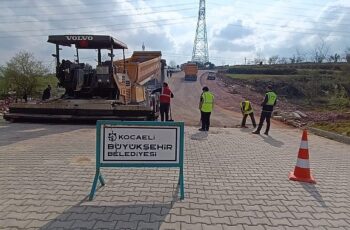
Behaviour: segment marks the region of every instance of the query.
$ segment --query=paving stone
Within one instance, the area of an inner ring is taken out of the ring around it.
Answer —
[[[179,224],[181,223],[179,222],[175,223],[163,222],[162,222],[160,226],[160,230],[176,230],[181,229],[181,224],[186,224],[184,223]]]
[[[270,222],[269,218],[261,218],[249,217],[250,221],[251,221],[252,225],[271,225],[271,220]]]
[[[29,216],[32,214],[27,212],[23,213],[14,212],[10,212],[6,214],[6,219],[16,219],[20,220],[23,219],[27,219],[25,218]]]
[[[140,221],[142,222],[139,222],[137,229],[140,230],[158,230],[160,226],[160,223],[159,222],[147,223]]]
[[[161,213],[161,207],[143,207],[142,212],[142,214],[156,214],[160,215]]]
[[[255,213],[256,212],[246,211],[237,211],[238,218],[239,217],[257,217]]]
[[[292,224],[291,224],[287,218],[279,218],[281,219],[273,218],[269,218],[269,221],[271,221],[271,224],[274,226],[296,226]]]
[[[202,229],[205,230],[223,230],[223,228],[221,224],[214,224],[210,225],[202,224]]]
[[[336,228],[343,227],[348,227],[349,225],[349,223],[342,219],[338,219],[336,220],[327,220],[332,226]]]
[[[116,226],[114,227],[117,229],[137,229],[138,222],[134,221],[135,222],[119,221],[118,221]]]
[[[226,211],[218,210],[218,216],[221,217],[238,217],[237,213],[234,211]]]
[[[0,220],[0,225],[1,227],[6,229],[9,228],[13,227],[14,228],[24,228],[28,225],[30,224],[31,220],[23,220],[11,219],[8,219],[4,220]]]
[[[48,224],[47,228],[50,229],[58,228],[65,229],[71,229],[73,224],[74,224],[75,221],[74,220],[68,221],[61,221],[58,220],[54,221]]]
[[[205,217],[205,216],[214,217],[218,217],[218,211],[216,210],[211,211],[209,210],[200,210],[200,216]]]
[[[49,222],[50,221],[35,220],[31,221],[27,226],[26,224],[25,229],[34,228],[38,229],[43,227],[47,225]]]
[[[247,230],[265,230],[265,227],[260,225],[257,226],[253,225],[255,226],[249,225],[243,225],[244,229]]]
[[[162,222],[166,220],[167,216],[167,215],[163,215],[150,214],[150,222]],[[168,215],[169,216],[168,218],[170,221],[170,215]]]
[[[103,169],[103,174],[108,185],[99,189],[93,201],[87,201],[86,196],[90,189],[95,170],[95,126],[61,126],[30,124],[15,124],[9,123],[5,133],[0,124],[0,226],[6,229],[78,229],[85,224],[89,228],[98,229],[104,227],[108,229],[136,228],[157,228],[158,222],[160,229],[198,229],[216,228],[227,229],[328,229],[350,229],[350,197],[348,193],[347,182],[350,166],[344,157],[350,152],[350,146],[311,135],[309,143],[312,154],[312,163],[318,184],[312,185],[286,180],[286,169],[293,170],[296,156],[295,152],[300,143],[300,131],[296,129],[287,129],[274,127],[271,139],[260,136],[253,136],[238,129],[226,129],[214,127],[205,140],[199,141],[190,138],[196,131],[195,127],[185,127],[185,201],[174,197],[179,170],[167,168],[162,169],[150,168],[141,169],[125,168],[119,170]],[[40,135],[36,132],[23,132],[29,128],[34,130],[41,126],[47,133]],[[94,159],[85,165],[76,163],[79,157]],[[276,141],[283,144],[275,147]],[[329,156],[332,151],[331,162]]]
[[[251,222],[249,218],[247,217],[238,217],[234,218],[230,217],[231,222],[233,225],[242,224],[251,225]]]
[[[112,214],[109,218],[108,222],[109,221],[129,221],[131,214]]]
[[[231,223],[230,218],[228,217],[210,217],[211,223],[214,224],[223,224],[230,225]]]
[[[314,227],[327,226],[332,227],[332,226],[327,220],[323,219],[317,219],[319,220],[313,219],[308,219],[308,220]]]
[[[94,229],[116,229],[117,221],[97,221],[95,225],[94,224]]]
[[[88,221],[76,220],[71,227],[72,228],[91,229],[93,228],[97,221],[93,220],[92,221]]]
[[[211,221],[209,217],[205,217],[191,216],[191,223],[200,223],[207,224],[211,224]]]
[[[288,219],[284,219],[284,220],[288,220],[288,222],[291,223],[287,225],[289,226],[313,226],[312,223],[309,222],[309,219],[295,219],[289,218]],[[274,221],[276,221],[275,219]]]
[[[190,218],[190,216],[180,216],[173,214],[172,213],[170,218],[171,222],[182,222],[191,223]]]
[[[150,214],[145,214],[141,215],[135,214],[131,214],[129,221],[136,221],[136,222],[138,221],[149,222],[150,218]]]
[[[233,226],[227,225],[222,225],[223,229],[224,230],[244,230],[244,229],[243,225],[231,225]]]
[[[181,230],[201,230],[203,229],[202,224],[198,223],[189,223],[191,224],[185,223],[181,223]]]

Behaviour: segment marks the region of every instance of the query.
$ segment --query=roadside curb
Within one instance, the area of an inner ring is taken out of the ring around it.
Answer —
[[[347,144],[350,144],[350,137],[349,137],[339,134],[327,131],[315,128],[309,127],[308,126],[308,130],[309,130],[313,133],[320,136],[330,139]]]

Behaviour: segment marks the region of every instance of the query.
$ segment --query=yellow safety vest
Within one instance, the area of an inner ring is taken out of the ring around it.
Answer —
[[[210,92],[203,92],[201,96],[202,98],[202,104],[201,111],[204,112],[212,112],[213,108],[214,95]]]
[[[244,114],[249,114],[253,112],[253,109],[250,102],[247,100],[241,103],[241,111],[242,109]],[[243,103],[245,103],[244,109],[243,107]]]
[[[266,104],[267,105],[272,105],[272,107],[275,103],[277,99],[277,96],[274,92],[270,91],[271,92],[267,92],[266,95],[268,96],[268,100]]]

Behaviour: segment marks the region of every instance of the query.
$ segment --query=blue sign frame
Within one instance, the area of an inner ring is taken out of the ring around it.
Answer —
[[[180,199],[183,200],[184,198],[184,169],[183,165],[184,159],[184,122],[168,122],[146,121],[120,121],[102,120],[98,120],[96,124],[96,171],[92,185],[91,191],[89,197],[89,201],[93,200],[98,182],[100,182],[101,186],[105,186],[105,182],[100,169],[104,167],[109,167],[107,168],[116,167],[175,167],[179,167],[179,177],[178,184],[180,187]],[[178,146],[179,150],[179,159],[178,163],[122,163],[102,163],[100,158],[101,154],[101,129],[106,125],[124,126],[127,128],[128,126],[147,127],[153,126],[154,127],[162,127],[166,126],[177,127],[180,129],[180,146]]]

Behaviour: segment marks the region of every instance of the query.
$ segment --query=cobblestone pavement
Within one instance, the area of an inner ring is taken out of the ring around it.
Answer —
[[[99,188],[93,201],[87,201],[95,171],[95,126],[74,125],[14,124],[1,123],[0,128],[0,225],[1,229],[165,229],[202,230],[255,229],[350,229],[350,146],[309,134],[310,165],[317,184],[313,185],[288,180],[288,173],[293,170],[296,162],[302,131],[295,129],[277,129],[272,126],[271,137],[253,135],[247,130],[228,128],[212,128],[207,136],[193,127],[185,127],[185,199],[181,202],[177,197],[177,187],[178,171],[174,169],[101,169],[107,185]]]

